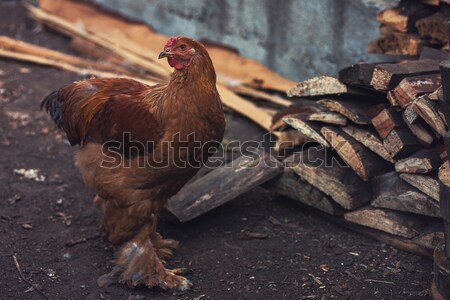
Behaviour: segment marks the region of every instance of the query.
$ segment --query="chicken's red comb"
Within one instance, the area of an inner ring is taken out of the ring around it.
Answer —
[[[172,47],[175,43],[177,39],[177,37],[170,37],[166,43],[165,47],[163,48],[168,48]]]

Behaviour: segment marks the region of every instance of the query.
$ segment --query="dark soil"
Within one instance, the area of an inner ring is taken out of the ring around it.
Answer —
[[[187,224],[160,222],[159,228],[163,235],[180,241],[181,246],[169,266],[187,268],[192,271],[187,275],[195,286],[183,295],[157,289],[138,288],[133,290],[118,284],[103,290],[97,287],[96,278],[111,269],[114,249],[96,236],[100,215],[99,209],[92,204],[92,194],[85,190],[72,158],[76,148],[68,146],[47,116],[38,107],[41,99],[50,92],[81,77],[64,71],[4,59],[0,59],[0,246],[0,299],[44,299],[20,278],[13,260],[15,254],[26,279],[34,283],[50,299],[221,299],[427,299],[432,278],[432,261],[397,250],[389,246],[348,231],[324,220],[299,204],[275,197],[262,188],[255,189],[227,204]],[[13,1],[1,1],[0,6],[0,33],[70,53],[67,39],[43,28],[27,17],[25,12]],[[260,132],[238,116],[229,116],[230,124],[229,139],[244,126],[253,135]],[[45,182],[36,181],[15,173],[16,169],[40,169],[39,174],[45,176]],[[244,239],[246,232],[263,233],[263,239]]]

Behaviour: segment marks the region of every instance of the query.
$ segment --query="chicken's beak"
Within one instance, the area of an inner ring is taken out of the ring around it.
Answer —
[[[173,54],[169,51],[163,50],[165,51],[160,52],[160,53],[158,57],[158,59],[165,58],[163,57],[168,57],[172,55]]]

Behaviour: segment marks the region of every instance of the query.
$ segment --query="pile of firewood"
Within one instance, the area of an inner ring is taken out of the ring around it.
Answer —
[[[419,55],[425,46],[449,50],[449,41],[447,33],[448,23],[450,20],[450,1],[446,0],[402,0],[397,6],[383,10],[378,14],[377,19],[380,24],[380,37],[370,43],[368,52],[399,55],[410,55],[414,56]]]
[[[336,221],[360,231],[364,231],[410,251],[431,256],[436,244],[442,237],[442,224],[439,204],[440,194],[438,176],[439,169],[447,159],[443,138],[447,131],[447,121],[444,114],[443,96],[441,82],[440,63],[449,56],[445,51],[425,47],[419,59],[392,63],[373,64],[367,63],[355,64],[340,71],[338,78],[321,76],[299,83],[288,91],[288,96],[313,99],[307,112],[302,112],[304,104],[298,107],[299,114],[291,107],[284,115],[283,121],[315,142],[304,144],[304,149],[285,159],[285,171],[283,176],[272,182],[271,186],[280,193],[322,211]]]

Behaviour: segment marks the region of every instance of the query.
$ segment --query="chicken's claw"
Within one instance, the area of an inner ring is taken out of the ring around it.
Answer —
[[[141,243],[137,242],[127,242],[117,254],[115,262],[116,265],[112,271],[99,277],[97,281],[99,287],[106,287],[117,282],[124,283],[133,288],[143,284],[149,287],[153,287],[157,286],[164,289],[172,289],[182,291],[188,290],[193,285],[187,278],[178,275],[185,272],[185,269],[166,269],[158,256],[157,251],[151,241],[149,240]]]

